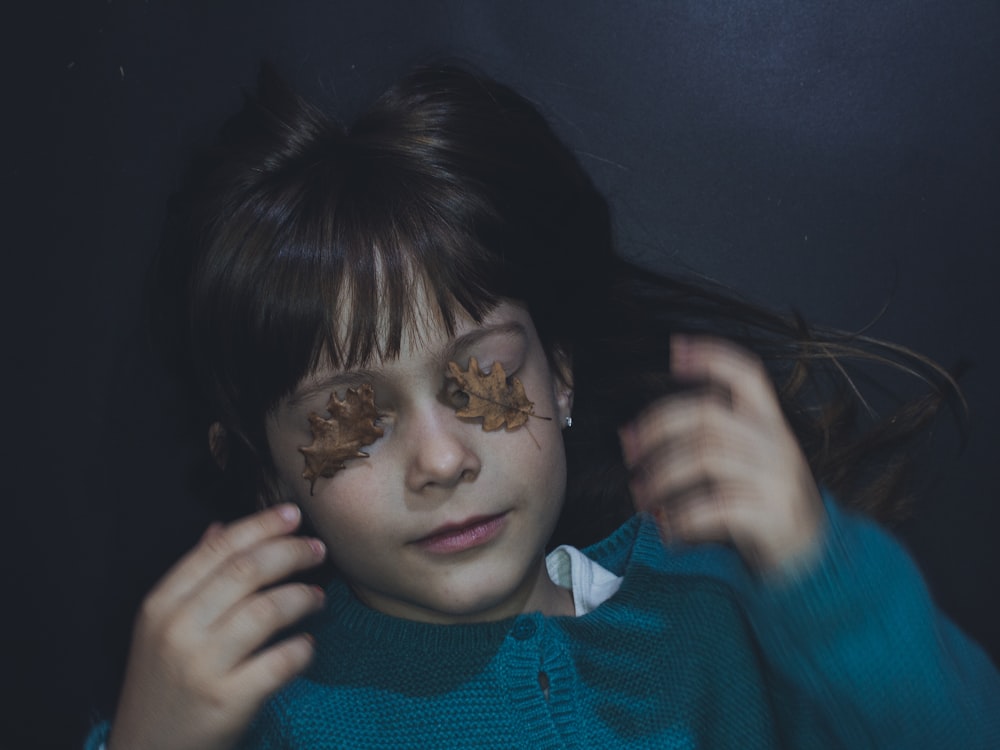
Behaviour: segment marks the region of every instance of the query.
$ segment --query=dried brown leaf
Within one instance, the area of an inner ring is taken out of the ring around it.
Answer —
[[[369,456],[359,449],[374,442],[383,435],[383,430],[374,423],[378,416],[374,401],[374,391],[372,385],[366,383],[356,389],[348,388],[344,400],[338,399],[336,392],[332,393],[326,407],[331,416],[326,419],[315,413],[308,415],[313,437],[311,445],[298,448],[305,458],[305,469],[302,476],[310,482],[310,492],[312,493],[316,479],[320,477],[330,478],[338,471],[345,468],[345,460]]]
[[[513,430],[525,424],[534,415],[533,404],[527,397],[523,385],[517,377],[508,379],[501,363],[494,362],[489,373],[483,373],[475,358],[470,358],[468,370],[464,370],[454,362],[448,362],[449,373],[447,377],[455,381],[460,389],[468,396],[468,403],[457,411],[457,417],[482,418],[482,426],[485,431],[493,431],[505,426],[507,430]]]

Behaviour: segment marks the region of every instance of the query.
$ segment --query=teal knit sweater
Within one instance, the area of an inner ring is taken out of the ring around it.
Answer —
[[[821,555],[806,568],[762,581],[752,576],[733,552],[721,546],[664,548],[652,523],[638,517],[586,553],[624,580],[618,593],[591,613],[577,618],[530,614],[486,624],[437,626],[391,618],[362,606],[341,583],[331,586],[327,610],[311,625],[319,651],[310,671],[271,699],[245,738],[246,748],[873,748],[1000,748],[1000,677],[985,654],[934,609],[917,569],[900,547],[883,531],[828,504],[830,521]]]
[[[317,658],[308,672],[269,701],[243,740],[245,748],[851,748],[1000,749],[1000,676],[986,655],[935,609],[915,565],[896,542],[872,523],[844,513],[828,501],[829,522],[821,551],[810,564],[763,581],[752,576],[734,552],[722,546],[663,547],[651,522],[637,518],[585,553],[625,580],[616,595],[579,619],[528,614],[504,621],[474,625],[436,626],[391,618],[362,606],[341,583],[331,586],[327,609],[309,626],[317,639]],[[106,721],[91,733],[86,748],[100,748],[109,728]]]

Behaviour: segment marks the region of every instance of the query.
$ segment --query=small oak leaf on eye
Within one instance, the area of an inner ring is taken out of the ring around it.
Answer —
[[[524,425],[531,416],[548,419],[534,414],[533,403],[527,398],[523,385],[518,378],[512,377],[509,382],[501,362],[494,362],[488,374],[481,371],[476,358],[470,358],[468,370],[463,370],[454,362],[448,362],[449,373],[447,377],[455,381],[460,389],[468,396],[468,402],[456,412],[458,417],[473,418],[482,418],[482,426],[485,431],[493,431],[505,426],[508,431]]]
[[[308,416],[313,436],[311,445],[298,448],[305,458],[305,468],[302,477],[310,482],[310,494],[318,477],[330,478],[338,471],[345,468],[345,460],[369,456],[359,448],[374,442],[383,435],[383,430],[374,423],[378,416],[374,401],[374,391],[372,385],[366,383],[356,389],[348,388],[344,400],[338,399],[336,392],[332,392],[326,407],[331,416],[328,420],[313,412]]]

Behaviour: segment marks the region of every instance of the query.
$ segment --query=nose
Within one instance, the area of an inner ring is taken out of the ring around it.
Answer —
[[[469,426],[455,416],[454,410],[439,404],[429,405],[410,417],[412,421],[406,435],[410,452],[406,480],[408,489],[414,492],[423,492],[435,488],[450,488],[477,478],[481,469],[480,459],[469,438],[473,433]]]

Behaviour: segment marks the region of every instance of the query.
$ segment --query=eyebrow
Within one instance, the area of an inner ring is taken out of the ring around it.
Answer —
[[[319,394],[325,394],[345,388],[356,388],[363,384],[374,382],[378,376],[376,372],[372,370],[363,369],[336,373],[299,388],[289,397],[286,403],[286,408],[293,409],[308,401]]]
[[[517,337],[526,338],[527,332],[524,326],[515,320],[473,329],[451,341],[441,352],[441,359],[445,362],[454,361],[459,353],[473,347],[484,339],[499,335],[506,336],[512,338]]]
[[[346,388],[356,388],[362,384],[377,382],[381,377],[379,371],[370,369],[359,369],[335,373],[297,389],[287,400],[285,408],[294,409],[318,395]],[[527,331],[523,324],[516,321],[509,321],[475,329],[459,336],[441,349],[440,358],[443,362],[455,361],[461,352],[473,347],[485,339],[499,335],[514,338],[527,338]]]

